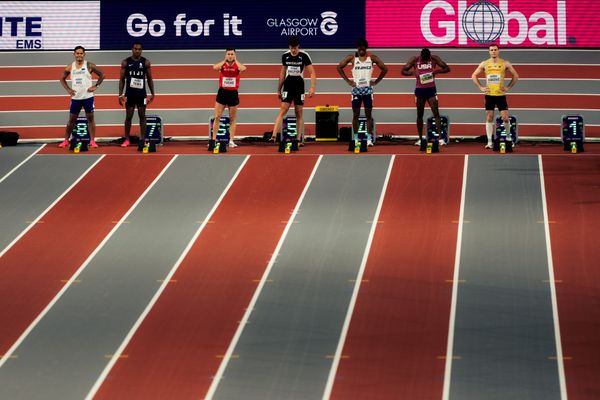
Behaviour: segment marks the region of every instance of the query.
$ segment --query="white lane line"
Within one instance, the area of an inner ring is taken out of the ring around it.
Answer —
[[[209,212],[200,226],[192,237],[183,251],[163,281],[161,285],[134,324],[118,348],[113,354],[109,362],[97,379],[85,398],[90,400],[94,397],[115,364],[133,337],[144,320],[160,297],[173,276],[193,246],[199,236],[212,217],[233,184],[243,169],[251,155],[247,155]]]
[[[125,214],[121,218],[118,222],[108,234],[71,277],[64,285],[61,289],[42,311],[31,323],[18,339],[3,356],[0,357],[0,368],[4,365],[21,343],[26,339],[29,334],[62,296],[71,285],[96,255],[108,241],[116,231],[124,222],[131,213],[147,194],[158,181],[178,156],[176,154],[163,169],[150,185],[146,189]]]
[[[548,265],[549,282],[551,297],[555,338],[557,364],[559,379],[559,383],[561,395],[561,399],[567,400],[566,381],[564,367],[563,355],[561,339],[559,318],[556,291],[555,279],[552,254],[548,212],[547,206],[544,174],[543,169],[542,157],[541,153],[538,157],[540,181],[543,211],[544,226]]]
[[[462,243],[462,235],[464,219],[464,214],[465,198],[467,181],[468,159],[468,155],[465,155],[463,171],[463,175],[460,207],[455,256],[454,270],[452,291],[450,315],[449,320],[448,336],[443,389],[443,400],[448,400],[450,392],[452,362],[453,354],[454,336],[457,298],[460,262]]]
[[[275,249],[250,302],[238,327],[222,360],[205,397],[206,400],[212,399],[223,376],[224,372],[242,333],[251,313],[254,308],[272,268],[278,256],[280,250],[291,227],[294,222],[295,218],[323,157],[323,155],[320,155],[302,192],[290,217]]]
[[[369,234],[354,287],[352,295],[347,311],[336,350],[332,363],[322,399],[326,400],[330,397],[345,342],[354,310],[370,251],[383,203],[395,158],[393,154],[390,160],[382,189]]]
[[[32,158],[47,145],[45,144],[44,144],[36,150],[31,154],[12,169],[1,178],[0,179],[0,183],[1,183],[6,179],[20,167]]]
[[[35,226],[40,219],[47,213],[68,193],[107,155],[102,155],[89,167],[58,197],[43,211],[12,241],[0,252],[0,258],[16,244],[31,228]]]

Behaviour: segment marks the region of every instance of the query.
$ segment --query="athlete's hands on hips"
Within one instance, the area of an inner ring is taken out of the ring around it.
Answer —
[[[87,90],[87,92],[95,92],[98,87],[97,85],[94,85],[90,86]]]
[[[488,94],[489,93],[489,89],[487,87],[481,86],[479,88],[481,92],[486,93],[484,94]]]
[[[72,89],[68,89],[67,91],[70,96],[74,96],[76,93],[76,91]]]
[[[376,86],[379,82],[378,83],[376,79],[372,79],[370,82],[370,86]]]
[[[502,92],[506,93],[507,92],[509,91],[509,88],[505,86],[502,86],[501,88]]]

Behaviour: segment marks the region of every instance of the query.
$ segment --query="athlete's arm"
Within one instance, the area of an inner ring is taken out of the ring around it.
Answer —
[[[278,84],[277,94],[280,99],[282,98],[281,91],[285,79],[285,75],[286,67],[282,65],[281,67],[279,79]]]
[[[310,98],[314,95],[316,86],[316,72],[313,65],[311,64],[307,65],[307,69],[310,74],[310,80],[311,82],[308,94]]]
[[[517,72],[510,62],[506,61],[506,67],[510,72],[512,74],[512,78],[511,81],[507,87],[503,88],[503,91],[507,91],[511,89],[517,82],[519,80],[519,76]]]
[[[354,55],[350,54],[343,59],[339,63],[336,68],[338,72],[338,73],[344,80],[347,83],[352,87],[356,85],[353,81],[349,79],[344,70],[344,68],[353,60],[353,56]]]
[[[124,103],[124,97],[125,77],[126,73],[127,61],[128,60],[124,59],[121,64],[120,72],[119,87],[118,97],[119,103],[122,107]]]
[[[440,68],[433,71],[433,75],[441,74],[450,72],[450,67],[438,56],[433,55],[432,58]]]
[[[384,63],[378,56],[371,54],[371,58],[373,62],[380,70],[380,72],[378,76],[375,81],[372,82],[371,85],[374,86],[378,84],[384,77],[387,73],[388,72],[388,68]]]
[[[63,87],[68,93],[68,94],[72,96],[76,93],[73,89],[69,87],[66,81],[66,80],[69,76],[71,71],[71,64],[67,66],[66,66],[60,79],[60,82]]]
[[[146,77],[149,89],[151,94],[147,102],[147,104],[149,104],[154,100],[155,94],[151,67],[151,63],[147,58],[145,63],[146,69],[146,73],[147,71]]]
[[[225,63],[226,63],[226,59],[222,60],[222,61],[218,63],[213,65],[213,69],[216,70],[220,70]]]
[[[411,76],[413,75],[413,71],[411,71],[415,66],[416,61],[416,57],[413,56],[403,67],[401,71],[401,74],[405,76]]]
[[[88,66],[90,73],[94,73],[96,74],[98,78],[95,85],[91,86],[87,91],[90,92],[94,92],[104,80],[104,74],[96,65],[92,63],[88,63]]]
[[[473,73],[471,77],[474,84],[478,87],[480,91],[485,93],[487,90],[487,88],[481,85],[478,76],[479,75],[484,71],[484,65],[485,61],[479,64],[479,65]]]
[[[246,71],[247,67],[238,61],[236,57],[235,61],[236,65],[237,65],[240,72]]]

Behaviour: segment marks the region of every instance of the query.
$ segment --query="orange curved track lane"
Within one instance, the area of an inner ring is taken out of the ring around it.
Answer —
[[[333,387],[331,399],[440,399],[442,395],[454,266],[463,172],[463,155],[440,158],[406,157],[396,158],[383,204],[374,238]]]
[[[561,95],[511,94],[509,99],[511,108],[546,109],[600,109],[600,95],[583,96],[579,95]],[[0,109],[7,111],[36,110],[51,110],[64,111],[66,117],[70,102],[69,97],[41,96],[39,97],[25,97],[18,100],[8,97],[0,97]],[[215,93],[209,94],[194,94],[158,95],[148,109],[148,113],[153,109],[213,108],[215,103]],[[478,93],[463,94],[439,93],[438,95],[441,111],[445,107],[454,108],[484,108],[484,96]],[[374,103],[375,109],[382,107],[391,108],[415,108],[415,96],[411,93],[377,93],[374,97]],[[275,94],[240,94],[240,108],[269,108],[278,109],[281,103]],[[338,94],[318,94],[307,102],[307,107],[313,106],[317,104],[336,104],[342,107],[351,108],[349,92]],[[100,110],[121,109],[124,113],[124,108],[119,106],[116,95],[97,95],[94,101],[96,109]]]
[[[598,208],[600,201],[600,187],[598,174],[600,170],[600,156],[581,155],[543,156],[543,164],[551,241],[556,284],[557,302],[567,391],[570,400],[590,400],[600,398],[600,364],[599,360],[600,338],[600,274],[597,238],[600,231],[600,216]]]
[[[544,64],[534,65],[518,65],[514,65],[521,78],[563,78],[600,79],[600,66],[592,65],[548,65]],[[217,80],[218,72],[214,71],[210,65],[153,65],[152,70],[155,79],[213,79]],[[20,67],[0,67],[1,81],[35,80],[59,80],[64,70],[64,66],[27,66],[26,68]],[[265,65],[247,64],[248,69],[241,76],[248,78],[268,78],[277,79],[281,66],[274,63]],[[463,78],[470,78],[477,65],[454,65],[450,64],[451,72],[440,77]],[[335,63],[327,65],[315,65],[315,70],[319,78],[339,78]],[[403,64],[388,64],[389,71],[386,77],[391,78],[400,78],[413,79],[415,78],[402,76],[400,72]],[[105,66],[100,66],[108,79],[119,79],[120,67],[115,65]],[[345,73],[350,74],[348,67]]]
[[[40,222],[22,237],[0,260],[0,305],[0,354],[4,354],[60,290],[143,192],[173,156],[149,157],[136,156],[132,157],[107,156],[96,165],[81,181],[41,218]]]
[[[211,219],[172,278],[174,283],[168,285],[123,352],[124,358],[120,358],[97,393],[97,399],[201,398],[207,391],[238,326],[253,295],[289,218],[317,160],[317,156],[294,156],[288,157],[255,156],[250,158]]]

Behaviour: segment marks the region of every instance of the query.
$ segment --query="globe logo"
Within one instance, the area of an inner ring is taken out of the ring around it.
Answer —
[[[481,44],[489,44],[499,38],[503,31],[505,26],[505,20],[502,11],[494,4],[486,0],[481,0],[470,5],[465,11],[462,17],[462,26],[467,37],[476,43]]]

